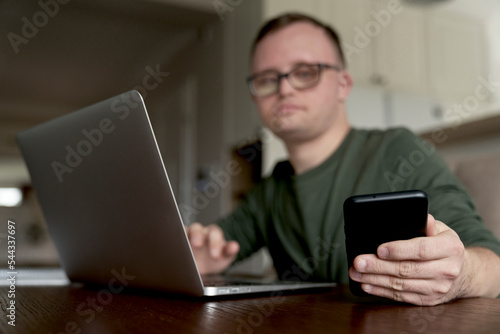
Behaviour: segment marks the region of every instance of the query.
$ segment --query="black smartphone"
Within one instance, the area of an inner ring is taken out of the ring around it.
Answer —
[[[384,243],[397,240],[406,240],[418,237],[426,236],[426,231],[428,207],[428,198],[425,192],[418,190],[353,196],[346,199],[343,206],[344,214],[344,228],[346,240],[346,249],[348,261],[348,268],[352,267],[354,259],[360,254],[377,254],[377,247]],[[369,296],[361,288],[361,284],[349,279],[350,290],[353,294],[359,296]]]

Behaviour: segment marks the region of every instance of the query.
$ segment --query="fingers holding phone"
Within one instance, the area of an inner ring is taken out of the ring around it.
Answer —
[[[383,253],[389,251],[385,248],[378,249],[380,245],[397,240],[408,240],[413,238],[426,236],[427,230],[428,199],[424,192],[417,190],[409,191],[363,195],[349,197],[344,203],[344,227],[346,239],[346,249],[350,271],[350,279],[350,289],[353,294],[361,296],[367,296],[366,290],[361,285],[361,281],[357,277],[362,271],[352,272],[351,268],[354,264],[354,260],[360,255],[371,255],[358,259],[358,267],[362,268],[369,260],[374,261],[377,257],[378,252]],[[381,266],[377,262],[377,267]]]
[[[446,302],[454,299],[461,294],[466,282],[464,274],[465,258],[465,248],[457,234],[445,224],[428,215],[427,226],[427,236],[407,240],[388,242],[379,246],[376,254],[366,254],[357,256],[349,272],[351,279],[357,282],[362,290],[367,293],[400,301],[420,305],[434,305]]]

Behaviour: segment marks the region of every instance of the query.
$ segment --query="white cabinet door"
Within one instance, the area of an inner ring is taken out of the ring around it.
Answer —
[[[397,1],[391,0],[360,0],[342,1],[321,0],[319,4],[320,11],[319,16],[322,20],[332,25],[340,32],[349,70],[353,76],[355,83],[367,86],[382,86],[394,91],[405,92],[416,92],[420,94],[426,94],[425,35],[423,10],[419,7],[404,5]]]
[[[297,12],[313,16],[317,16],[318,10],[318,0],[308,0],[306,1],[302,0],[263,0],[262,3],[263,19],[267,20],[286,12]]]
[[[387,119],[387,95],[381,88],[354,86],[346,102],[346,106],[348,118],[351,125],[358,128],[386,128],[388,124]]]
[[[388,125],[392,127],[399,126],[404,126],[418,133],[442,128],[446,125],[443,118],[444,110],[440,103],[429,97],[421,95],[399,93],[391,95],[389,104],[390,106],[388,112]]]
[[[366,85],[370,84],[370,80],[373,69],[372,56],[372,39],[367,37],[365,31],[366,25],[369,21],[370,0],[338,0],[334,1],[330,0],[321,0],[318,4],[319,11],[318,14],[319,19],[331,26],[339,33],[346,60],[346,67],[353,77],[355,84]]]
[[[378,7],[372,10],[377,13],[378,21],[385,25],[374,43],[374,78],[380,80],[382,85],[392,91],[407,93],[427,94],[427,77],[425,43],[424,13],[420,7],[413,7],[408,5],[401,7],[393,14],[384,6],[379,1]]]
[[[459,103],[469,95],[473,95],[478,82],[478,76],[485,76],[485,54],[484,29],[483,25],[479,20],[455,14],[433,14],[429,16],[428,45],[428,53],[431,89],[434,95],[447,98]]]

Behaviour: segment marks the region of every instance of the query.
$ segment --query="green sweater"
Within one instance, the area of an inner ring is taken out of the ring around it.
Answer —
[[[353,195],[417,189],[425,191],[429,197],[429,212],[437,219],[445,223],[457,232],[465,246],[479,246],[488,248],[500,255],[500,243],[485,226],[475,210],[474,204],[464,188],[449,170],[446,164],[432,146],[405,129],[399,128],[386,131],[352,129],[336,151],[322,164],[300,175],[295,175],[292,167],[288,161],[278,163],[270,176],[249,192],[244,200],[233,213],[219,221],[227,240],[237,240],[240,245],[238,260],[245,258],[262,247],[267,246],[280,279],[321,280],[348,282],[348,273],[343,224],[343,203],[346,198]]]

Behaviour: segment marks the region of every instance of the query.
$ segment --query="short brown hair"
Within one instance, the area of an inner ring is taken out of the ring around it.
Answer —
[[[314,25],[323,29],[331,40],[336,48],[343,66],[345,67],[345,60],[339,36],[336,32],[331,26],[324,24],[320,22],[314,18],[303,14],[297,13],[285,13],[268,21],[268,22],[264,24],[258,33],[252,45],[251,53],[252,57],[258,44],[262,39],[270,33],[281,29],[294,23],[301,22],[305,22],[310,23]]]

